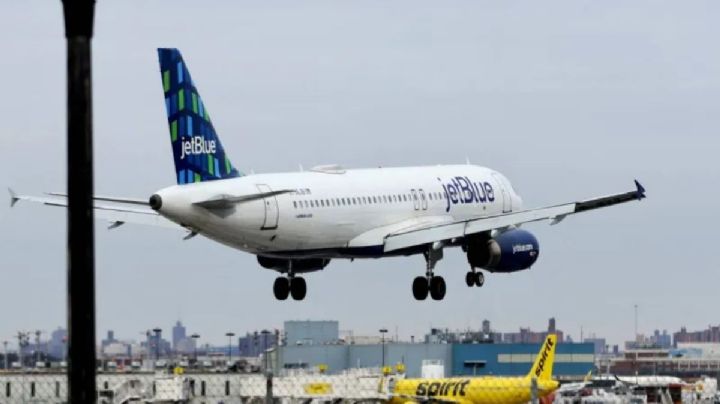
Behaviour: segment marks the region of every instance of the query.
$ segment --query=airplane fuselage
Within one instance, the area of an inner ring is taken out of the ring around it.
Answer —
[[[333,167],[301,172],[251,175],[229,179],[172,186],[157,192],[163,201],[159,213],[171,220],[221,243],[250,253],[281,257],[361,258],[383,256],[383,237],[391,232],[434,223],[443,223],[516,211],[521,208],[522,201],[505,176],[491,169],[470,165],[417,167],[345,170]],[[222,209],[206,209],[192,203],[226,195],[236,196],[265,194],[279,191],[288,192],[238,203],[231,207]]]

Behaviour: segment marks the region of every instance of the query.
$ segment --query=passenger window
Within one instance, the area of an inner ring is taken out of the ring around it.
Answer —
[[[365,204],[367,203],[367,199],[366,197],[362,197],[362,203]]]
[[[324,200],[320,200],[322,208],[323,207],[325,207],[325,201]]]
[[[355,205],[356,203],[356,198],[352,198],[352,204]]]
[[[295,201],[293,201],[293,204],[294,208],[297,208],[297,202]]]

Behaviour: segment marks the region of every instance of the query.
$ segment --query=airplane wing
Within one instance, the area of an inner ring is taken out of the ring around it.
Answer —
[[[95,202],[94,204],[95,218],[104,219],[108,220],[110,224],[109,228],[115,228],[126,223],[131,223],[181,229],[182,227],[162,217],[149,207],[148,202],[142,200],[126,198],[117,198],[102,196],[97,196],[93,198]],[[25,201],[43,204],[48,206],[67,207],[68,204],[66,195],[61,193],[49,193],[48,196],[37,196],[19,195],[9,188],[11,207],[15,205],[18,201]]]
[[[636,179],[635,183],[636,189],[631,191],[575,202],[521,211],[481,217],[449,223],[430,225],[425,227],[391,233],[385,236],[384,245],[385,252],[446,240],[451,240],[486,231],[519,225],[525,223],[544,220],[551,220],[551,225],[557,224],[569,215],[628,202],[645,198],[645,189]]]

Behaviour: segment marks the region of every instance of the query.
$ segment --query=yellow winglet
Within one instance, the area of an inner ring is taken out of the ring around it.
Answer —
[[[527,377],[530,378],[536,378],[540,380],[548,380],[552,379],[552,375],[555,351],[557,340],[557,336],[554,334],[548,334],[548,335],[536,358],[532,367]]]

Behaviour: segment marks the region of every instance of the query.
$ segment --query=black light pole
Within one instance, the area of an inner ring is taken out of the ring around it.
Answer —
[[[194,344],[194,356],[195,364],[197,367],[197,340],[199,339],[200,335],[196,333],[195,333],[191,335],[191,338],[195,341]]]
[[[67,176],[68,214],[67,218],[68,268],[67,276],[69,353],[68,358],[68,403],[96,403],[95,302],[94,245],[93,180],[91,62],[91,41],[93,33],[94,0],[62,0],[67,44]]]
[[[381,337],[382,347],[382,367],[381,372],[384,372],[385,364],[385,339],[384,335],[389,331],[385,328],[383,328],[378,331],[381,333],[382,339]]]
[[[236,334],[232,332],[228,332],[225,334],[228,338],[228,367],[232,365],[232,350],[231,352],[232,344],[232,337]]]

